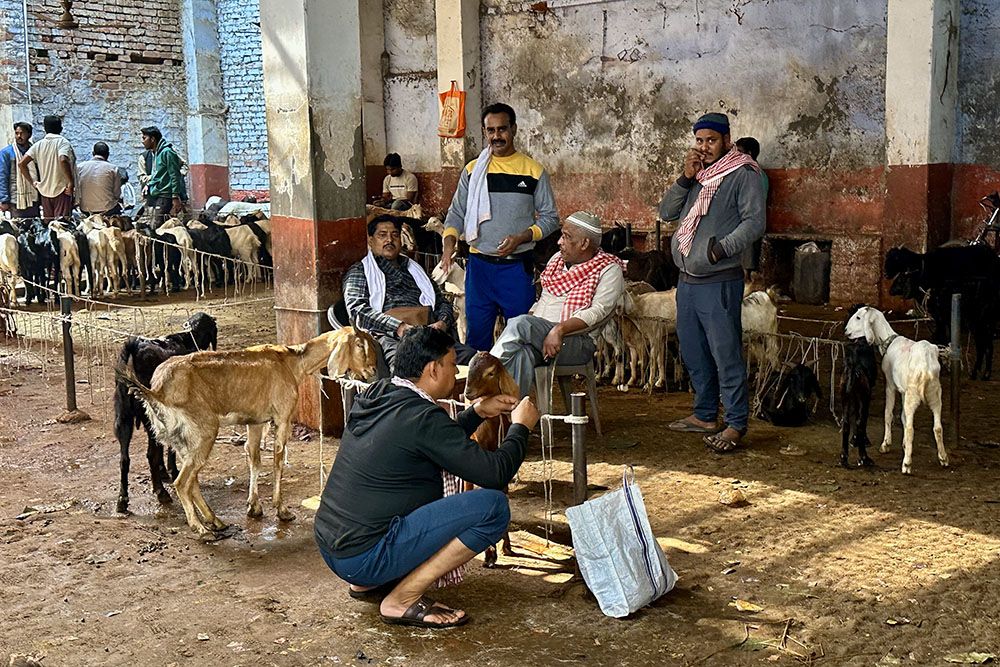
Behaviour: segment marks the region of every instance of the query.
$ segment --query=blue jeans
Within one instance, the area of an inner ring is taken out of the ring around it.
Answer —
[[[466,271],[466,303],[467,333],[466,344],[477,350],[486,351],[492,347],[496,318],[500,312],[508,320],[527,313],[535,299],[533,276],[528,273],[523,262],[514,260],[501,263],[493,263],[470,253]]]
[[[677,330],[682,358],[691,378],[695,391],[694,416],[701,420],[713,423],[717,417],[720,398],[724,409],[724,424],[742,432],[748,425],[749,405],[746,368],[742,353],[741,307],[743,292],[743,280],[738,279],[706,284],[692,284],[684,282],[682,277],[677,289]]]
[[[321,547],[321,554],[329,567],[339,578],[357,586],[375,586],[403,578],[456,537],[474,553],[480,553],[500,540],[510,521],[508,497],[501,490],[477,489],[440,499],[417,509],[403,517],[395,517],[382,539],[366,552],[346,558],[334,558]]]

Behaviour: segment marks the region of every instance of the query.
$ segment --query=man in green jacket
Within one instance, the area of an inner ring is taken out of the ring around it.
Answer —
[[[153,162],[148,184],[146,207],[153,216],[154,223],[158,224],[166,215],[175,215],[181,211],[187,198],[186,186],[182,172],[182,162],[170,143],[165,141],[158,127],[152,126],[141,129],[142,142],[145,149],[153,151]]]

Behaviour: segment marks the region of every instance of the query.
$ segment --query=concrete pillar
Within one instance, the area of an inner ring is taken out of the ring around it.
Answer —
[[[480,0],[435,0],[437,40],[437,68],[438,88],[440,92],[448,90],[453,79],[466,94],[466,136],[460,139],[440,138],[442,171],[460,169],[469,161],[475,158],[482,149],[482,136],[480,114],[483,106],[480,58],[480,31],[479,18]]]
[[[957,96],[958,30],[960,14],[959,0],[889,0],[888,7],[886,86],[886,107],[887,196],[884,240],[886,247],[904,243],[913,250],[921,251],[946,241],[950,234],[950,196],[953,172],[952,155],[955,138]]]
[[[340,297],[343,271],[362,257],[366,244],[360,26],[359,0],[332,2],[328,0],[260,0],[265,102],[267,119],[275,285],[275,302],[278,341],[286,344],[303,342],[330,328],[326,316],[326,308]],[[321,396],[312,378],[302,386],[298,420],[318,428]],[[338,391],[333,386],[325,392],[334,400],[323,399],[324,431],[337,433],[343,425]]]
[[[384,75],[389,62],[385,46],[384,23],[385,19],[383,0],[360,0],[361,34],[361,82],[363,103],[362,112],[364,123],[364,146],[366,173],[367,197],[380,194],[385,171],[383,165],[383,159],[387,152],[384,101]]]
[[[187,124],[187,158],[189,166],[191,206],[201,208],[208,197],[215,195],[229,198],[228,148],[225,121],[226,105],[223,91],[218,34],[218,19],[215,0],[184,0],[181,4],[181,22],[186,79],[188,111]]]

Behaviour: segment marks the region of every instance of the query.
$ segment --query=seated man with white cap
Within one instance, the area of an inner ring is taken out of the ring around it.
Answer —
[[[591,330],[590,335],[566,336],[593,326],[608,317],[620,301],[624,290],[623,261],[600,248],[602,230],[600,221],[594,214],[582,211],[571,214],[563,223],[558,252],[550,259],[540,278],[543,293],[527,314],[511,319],[490,352],[500,360],[519,385],[522,397],[530,392],[535,368],[559,356],[559,363],[572,365],[587,363],[595,355],[597,330]]]
[[[405,332],[415,326],[429,326],[440,329],[455,338],[455,319],[453,307],[419,264],[400,254],[402,219],[391,215],[380,215],[367,224],[369,250],[365,258],[348,269],[343,280],[344,301],[352,323],[372,334],[380,344],[384,356],[385,368],[380,362],[379,377],[388,377],[399,341]],[[476,351],[460,343],[455,345],[458,364],[467,364]]]

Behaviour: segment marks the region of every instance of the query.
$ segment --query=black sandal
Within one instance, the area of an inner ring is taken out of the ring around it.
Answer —
[[[400,580],[394,580],[367,590],[356,590],[349,587],[349,594],[351,598],[361,601],[375,603],[380,603],[398,584]]]
[[[399,617],[391,617],[380,614],[381,620],[387,624],[435,629],[457,627],[465,624],[471,619],[467,614],[452,622],[439,622],[425,621],[424,618],[429,614],[454,611],[442,606],[438,606],[434,600],[426,596],[422,596]]]
[[[707,448],[714,453],[719,454],[730,454],[742,448],[742,438],[747,431],[738,431],[740,439],[736,440],[726,438],[722,436],[723,431],[715,434],[706,436],[703,440]]]

